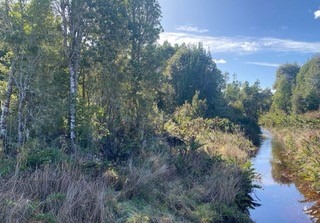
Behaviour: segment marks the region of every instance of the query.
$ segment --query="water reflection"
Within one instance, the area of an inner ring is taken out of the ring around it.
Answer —
[[[319,213],[319,209],[315,208],[320,206],[318,204],[309,202],[308,196],[303,196],[306,191],[302,184],[297,184],[291,180],[292,175],[283,161],[286,154],[281,153],[283,150],[280,144],[274,141],[270,132],[263,130],[265,138],[256,156],[252,160],[255,169],[261,176],[261,182],[262,190],[256,190],[254,196],[256,195],[257,199],[256,201],[262,206],[250,211],[251,218],[258,223],[280,222],[283,223],[295,223],[317,222],[317,219],[311,221],[310,216],[315,216],[315,213]],[[304,211],[309,213],[309,217]]]
[[[305,198],[299,202],[308,204],[305,206],[309,206],[304,209],[304,212],[309,215],[311,219],[315,222],[320,223],[320,196],[317,192],[312,190],[307,184],[298,180],[293,180],[292,174],[289,169],[287,165],[290,160],[284,155],[282,144],[273,139],[272,142],[272,156],[273,158],[271,162],[272,168],[272,176],[275,182],[280,184],[289,185],[293,182],[299,191]]]
[[[304,195],[306,199],[305,202],[312,202],[314,203],[311,207],[304,210],[311,218],[315,222],[319,223],[320,221],[320,195],[314,191],[311,191],[310,188],[303,186],[298,186],[299,191]]]
[[[292,183],[292,181],[290,178],[290,172],[289,172],[287,167],[284,162],[285,159],[282,146],[280,143],[275,140],[272,140],[272,158],[271,162],[272,168],[272,176],[274,181],[280,184],[285,184],[287,185]]]

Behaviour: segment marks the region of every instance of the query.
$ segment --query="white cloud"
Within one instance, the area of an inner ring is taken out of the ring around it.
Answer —
[[[264,62],[244,62],[247,64],[257,65],[260,66],[274,67],[278,67],[281,65],[279,64]]]
[[[213,63],[214,62],[217,64],[223,64],[227,63],[227,61],[223,59],[213,59]]]
[[[176,30],[183,31],[191,32],[200,33],[205,33],[209,31],[208,29],[201,29],[197,27],[188,25],[184,25],[186,26],[180,26],[176,28]]]
[[[273,51],[292,52],[311,53],[316,53],[320,52],[320,42],[309,42],[297,41],[285,39],[268,38],[265,38],[261,39],[262,44],[263,43],[267,43],[270,45],[264,45],[268,47],[265,49],[269,49]]]
[[[241,44],[241,48],[243,48],[243,50],[248,51],[257,51],[259,46],[259,44],[255,42],[243,42],[245,43]]]
[[[189,44],[197,44],[201,42],[205,48],[210,48],[210,51],[214,53],[219,52],[231,52],[236,51],[240,52],[253,51],[257,51],[257,43],[248,39],[238,39],[226,37],[203,36],[192,34],[181,33],[173,32],[165,32],[160,35],[159,43],[162,43],[167,40],[169,42],[173,44],[180,44],[184,43]]]
[[[165,32],[160,35],[159,43],[163,43],[166,40],[172,44],[180,44],[184,43],[189,44],[194,44],[203,43],[204,48],[210,49],[211,53],[219,53],[230,52],[240,54],[244,54],[253,53],[259,51],[287,52],[314,53],[320,53],[320,42],[310,42],[296,41],[287,39],[267,38],[241,37],[210,36],[206,36],[193,34],[189,34],[180,32]]]
[[[314,12],[314,16],[316,16],[313,18],[317,19],[320,18],[320,10],[318,10]]]

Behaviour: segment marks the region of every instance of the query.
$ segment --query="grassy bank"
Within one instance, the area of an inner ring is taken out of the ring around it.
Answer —
[[[2,164],[1,169],[2,173],[0,185],[0,216],[1,222],[7,223],[20,222],[117,222],[250,222],[247,210],[253,204],[249,194],[252,189],[252,183],[253,173],[249,166],[241,166],[229,163],[218,157],[213,157],[204,152],[190,151],[182,154],[176,151],[169,152],[160,148],[153,148],[140,154],[122,165],[112,166],[102,163],[98,160],[86,160],[82,157],[72,160],[49,164],[52,157],[47,157],[47,161],[36,168],[21,166],[13,161],[2,159],[2,163],[6,162],[7,166]],[[21,160],[21,165],[27,164],[24,159],[30,159],[26,157]],[[12,171],[8,171],[9,165],[11,165]]]
[[[182,107],[164,126],[166,133],[151,137],[141,145],[141,149],[127,160],[117,161],[104,160],[95,155],[86,152],[73,156],[66,155],[61,149],[45,149],[36,147],[21,149],[16,159],[2,157],[0,164],[0,216],[1,222],[8,223],[40,222],[57,223],[68,222],[72,223],[105,222],[126,222],[130,223],[157,222],[162,223],[179,222],[251,222],[248,209],[254,207],[255,203],[250,195],[254,187],[253,181],[255,176],[248,159],[255,149],[251,142],[245,138],[236,126],[224,119],[208,119],[197,117],[195,110],[185,105],[189,113]]]
[[[303,115],[286,115],[282,113],[267,114],[260,119],[261,124],[265,126],[271,130],[279,141],[283,143],[284,147],[284,153],[286,158],[284,161],[287,166],[291,169],[294,174],[293,177],[306,181],[310,187],[316,191],[320,191],[320,118],[320,111],[317,112],[307,113]]]

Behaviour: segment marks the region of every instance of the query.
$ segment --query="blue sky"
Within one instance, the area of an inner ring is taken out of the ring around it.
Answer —
[[[242,81],[246,80],[252,83],[259,78],[262,87],[267,87],[271,88],[274,81],[277,68],[280,64],[297,62],[301,66],[315,54],[320,53],[320,1],[316,0],[159,0],[162,10],[162,23],[164,31],[160,36],[160,42],[167,40],[172,43],[195,43],[202,42],[205,48],[209,49],[219,69],[232,75],[236,74],[238,79]]]

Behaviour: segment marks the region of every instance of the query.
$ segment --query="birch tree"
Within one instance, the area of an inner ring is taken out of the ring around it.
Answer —
[[[5,42],[10,52],[11,58],[11,65],[8,75],[6,95],[3,103],[0,124],[1,136],[6,142],[7,132],[7,120],[9,112],[10,100],[14,89],[17,94],[17,106],[16,111],[17,133],[16,141],[18,146],[22,146],[26,138],[25,134],[28,116],[30,116],[29,109],[34,105],[28,105],[28,98],[37,91],[32,85],[43,55],[44,50],[48,37],[53,31],[53,27],[49,18],[53,18],[51,11],[51,0],[26,0],[12,1],[6,0],[2,3],[4,7],[1,13],[1,29],[6,32],[2,33],[1,39]]]
[[[86,4],[85,0],[60,0],[55,2],[56,7],[59,14],[61,18],[61,24],[63,40],[63,46],[68,63],[69,80],[70,88],[69,97],[70,95],[69,110],[70,144],[70,148],[71,152],[75,152],[77,147],[76,130],[76,114],[77,94],[79,71],[81,48],[82,42],[85,36],[85,26],[84,19],[86,8]]]
[[[0,128],[0,137],[4,142],[6,145],[7,129],[7,120],[9,112],[11,98],[13,85],[13,77],[15,70],[15,64],[16,66],[15,58],[17,54],[17,47],[12,40],[12,38],[14,34],[14,28],[9,16],[10,12],[10,2],[7,0],[1,2],[0,21],[1,19],[0,28],[1,33],[0,35],[2,40],[6,43],[11,42],[9,49],[10,50],[12,55],[11,58],[11,65],[8,73],[6,90],[4,102],[3,102],[1,107]]]
[[[5,100],[3,104],[1,117],[0,122],[0,127],[1,137],[6,140],[7,119],[9,112],[10,102],[13,89],[13,85],[17,87],[19,92],[18,95],[18,116],[17,120],[18,124],[18,145],[21,146],[23,142],[23,119],[22,114],[23,106],[26,95],[28,84],[28,79],[30,79],[26,76],[31,74],[27,72],[22,73],[23,68],[23,64],[26,65],[26,60],[30,41],[29,36],[31,27],[27,24],[26,13],[28,1],[14,1],[10,2],[6,0],[4,3],[5,9],[2,17],[4,22],[2,25],[7,32],[4,37],[4,41],[8,44],[10,49],[12,53],[12,61],[8,77],[7,87]]]

